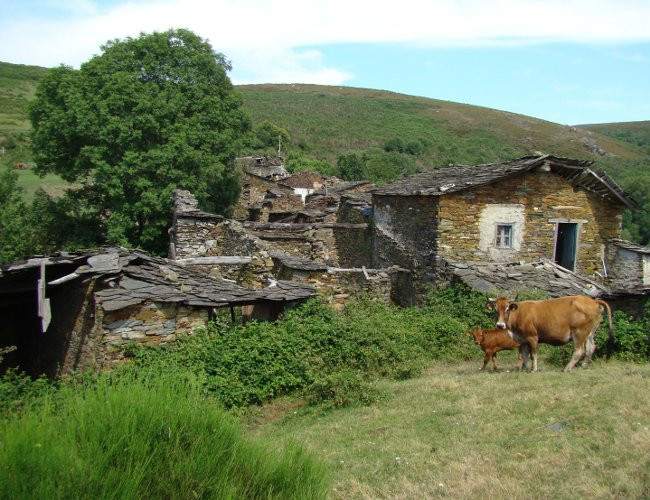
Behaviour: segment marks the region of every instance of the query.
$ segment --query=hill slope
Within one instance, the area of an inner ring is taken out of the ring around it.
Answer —
[[[526,116],[486,108],[383,91],[346,87],[311,85],[267,85],[237,86],[244,98],[245,106],[256,124],[267,120],[289,131],[293,139],[287,149],[300,151],[309,157],[320,158],[335,162],[338,155],[349,151],[383,148],[388,140],[396,138],[405,141],[421,140],[426,148],[413,159],[424,168],[452,163],[478,163],[509,159],[537,151],[575,157],[601,159],[597,149],[624,159],[638,159],[642,155],[638,149],[614,138],[597,133],[602,126],[588,126],[589,130],[560,125]],[[30,127],[27,115],[27,104],[33,97],[37,82],[46,72],[47,68],[0,63],[0,144],[8,150],[1,162],[7,164],[14,161],[30,161],[31,156],[27,144],[27,133]]]
[[[609,123],[601,124],[588,124],[578,126],[583,129],[595,132],[612,137],[644,149],[646,154],[650,154],[650,121],[640,121],[636,122]]]
[[[287,130],[292,139],[283,145],[283,152],[289,159],[299,157],[299,168],[312,168],[338,175],[343,173],[335,167],[339,155],[354,152],[361,152],[364,164],[357,175],[382,183],[399,176],[452,163],[473,164],[506,160],[537,152],[594,160],[617,177],[624,176],[643,163],[645,151],[637,139],[638,131],[634,129],[633,139],[610,128],[620,124],[569,127],[517,114],[470,105],[394,93],[386,91],[333,86],[307,85],[265,85],[237,86],[244,99],[244,106],[256,124],[268,121]],[[46,74],[47,68],[0,63],[0,147],[5,147],[5,154],[0,157],[0,165],[12,166],[32,161],[28,138],[30,126],[27,114],[28,103],[33,97],[38,80]],[[54,175],[40,181],[31,171],[20,171],[21,182],[29,198],[40,185],[53,194],[60,193],[66,184]],[[274,148],[258,149],[250,146],[241,153],[269,154]],[[390,153],[383,150],[391,143],[402,145]]]
[[[256,123],[266,119],[290,132],[293,145],[302,148],[306,154],[334,161],[339,153],[376,147],[382,149],[388,140],[396,137],[405,141],[422,139],[429,145],[416,161],[424,166],[438,166],[453,163],[471,164],[510,159],[537,151],[564,156],[599,159],[613,155],[627,159],[639,159],[640,152],[621,141],[589,131],[502,111],[446,101],[410,96],[384,91],[342,87],[311,85],[267,85],[238,86],[244,97],[246,107]]]

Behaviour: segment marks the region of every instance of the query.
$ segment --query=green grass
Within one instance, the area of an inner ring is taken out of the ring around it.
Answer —
[[[177,372],[165,374],[141,372],[137,375],[100,376],[98,380],[64,384],[59,391],[11,416],[0,419],[0,498],[323,498],[328,488],[328,479],[322,466],[292,442],[278,448],[276,439],[252,439],[244,436],[235,418],[225,413],[216,402],[202,394],[196,381]]]
[[[425,376],[406,381],[383,383],[389,398],[370,407],[341,409],[325,412],[293,407],[283,416],[273,404],[251,421],[250,430],[257,436],[284,436],[301,441],[314,453],[322,457],[336,479],[332,495],[339,498],[428,498],[440,496],[454,498],[647,498],[650,494],[650,390],[650,365],[596,362],[590,369],[564,374],[556,367],[542,363],[540,373],[489,372],[479,373],[480,357],[473,362],[433,365]]]

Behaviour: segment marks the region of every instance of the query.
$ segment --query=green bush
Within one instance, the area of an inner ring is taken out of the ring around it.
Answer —
[[[650,319],[648,315],[649,312],[647,307],[644,316],[640,319],[635,319],[621,311],[614,312],[614,319],[613,338],[614,336],[613,353],[614,357],[627,361],[638,362],[650,362]],[[606,353],[607,331],[606,319],[602,324],[600,333],[596,337],[598,349],[597,353],[602,354]]]
[[[62,385],[56,398],[46,397],[42,404],[25,410],[17,416],[0,418],[0,498],[325,498],[329,482],[321,466],[297,446],[290,445],[278,451],[269,441],[254,441],[244,437],[234,417],[225,413],[214,400],[205,397],[196,378],[177,371],[160,372],[144,371],[136,374],[129,370]]]
[[[378,389],[362,375],[358,372],[348,369],[343,369],[331,374],[321,374],[307,389],[307,398],[310,404],[321,404],[326,407],[344,407],[358,405],[368,405],[378,401],[383,397],[382,392]]]
[[[56,384],[45,378],[34,379],[15,370],[8,370],[0,379],[0,417],[17,414],[24,410],[39,402],[45,397],[49,395],[53,395],[56,391]]]
[[[467,322],[441,310],[435,311],[433,307],[404,309],[367,299],[358,299],[338,313],[316,299],[290,311],[277,323],[253,323],[232,328],[220,328],[215,323],[203,332],[175,343],[156,347],[136,347],[133,352],[137,366],[179,369],[189,369],[202,377],[205,388],[217,397],[228,407],[241,407],[266,401],[284,394],[303,391],[309,401],[321,403],[330,396],[336,405],[364,402],[363,398],[356,397],[359,382],[379,377],[403,379],[418,375],[431,359],[468,359],[476,355],[476,349],[465,333],[468,328]]]

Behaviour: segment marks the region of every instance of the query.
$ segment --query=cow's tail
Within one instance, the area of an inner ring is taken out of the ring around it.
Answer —
[[[606,361],[610,358],[614,346],[613,327],[613,323],[611,307],[609,305],[606,301],[600,299],[596,299],[596,302],[601,305],[607,310],[609,323],[609,335],[607,344],[606,349]]]

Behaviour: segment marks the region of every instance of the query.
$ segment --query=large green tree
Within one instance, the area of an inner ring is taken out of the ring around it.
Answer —
[[[33,127],[32,142],[38,173],[55,172],[78,187],[74,196],[86,204],[86,215],[92,211],[104,224],[110,241],[162,252],[166,248],[168,228],[171,222],[171,194],[174,188],[191,189],[206,210],[223,211],[236,200],[239,188],[234,172],[229,168],[241,139],[250,129],[250,120],[241,107],[242,99],[234,89],[227,75],[230,66],[223,55],[214,51],[208,42],[188,30],[179,29],[108,42],[100,52],[77,70],[64,66],[53,69],[40,83],[29,113]]]

